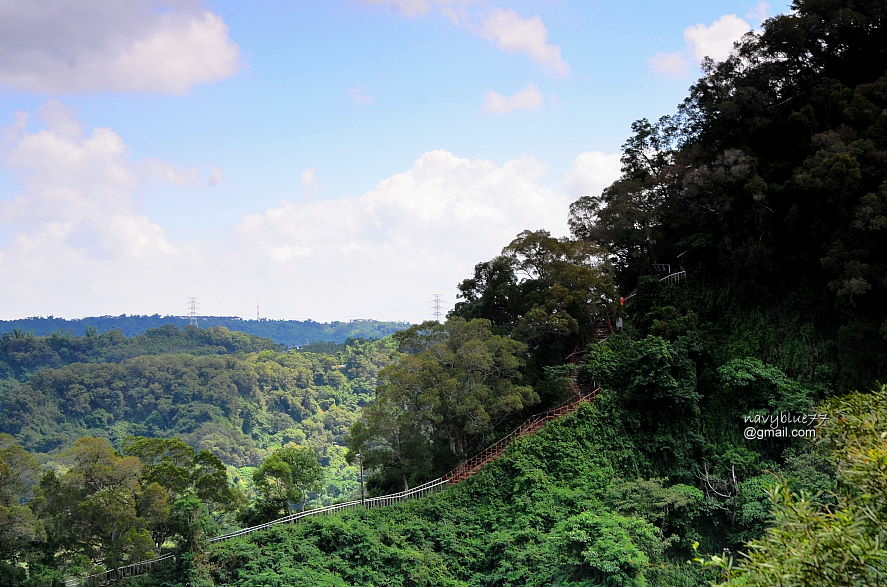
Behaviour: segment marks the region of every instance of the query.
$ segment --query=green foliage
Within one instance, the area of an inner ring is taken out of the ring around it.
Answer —
[[[622,164],[623,176],[600,194],[592,194],[581,197],[571,205],[569,222],[572,234],[579,239],[595,243],[607,250],[621,283],[629,283],[640,274],[640,269],[655,259],[655,251],[663,242],[663,207],[674,190],[671,184],[663,179],[672,175],[674,166],[673,149],[682,138],[677,117],[663,117],[654,125],[644,118],[632,124],[632,137],[623,145]]]
[[[309,492],[320,490],[323,474],[323,470],[313,449],[288,445],[275,451],[253,472],[253,480],[260,500],[273,507],[259,506],[263,511],[274,511],[274,517],[279,517],[278,511],[288,515],[292,510],[291,504],[303,505]]]
[[[26,451],[10,435],[0,434],[0,580],[6,572],[10,579],[19,574],[15,569],[15,565],[25,556],[30,549],[36,547],[46,539],[45,531],[42,523],[25,503],[32,495],[31,486],[36,481],[38,470],[36,459]]]
[[[14,386],[0,398],[0,431],[12,432],[28,449],[47,452],[70,444],[83,435],[104,436],[119,444],[128,436],[179,437],[193,447],[215,453],[225,462],[237,466],[257,465],[268,449],[291,442],[306,443],[328,458],[330,447],[344,444],[344,435],[356,418],[357,408],[368,400],[376,381],[376,373],[395,353],[387,341],[357,342],[336,356],[267,350],[245,355],[204,356],[182,355],[139,356],[119,363],[77,363],[36,372],[26,382]]]
[[[0,506],[7,506],[29,498],[31,494],[30,487],[36,480],[38,468],[36,459],[30,454],[11,436],[7,434],[0,434]]]
[[[418,475],[424,475],[431,471],[445,469],[477,448],[500,423],[539,399],[531,388],[520,384],[525,346],[521,343],[492,333],[490,322],[482,319],[467,320],[453,316],[444,324],[428,322],[397,334],[395,338],[407,354],[380,372],[376,401],[364,410],[365,420],[352,428],[349,443],[353,452],[364,454],[367,468],[383,470],[377,479],[399,481],[406,485]]]
[[[154,544],[150,533],[138,517],[137,508],[142,463],[136,458],[118,456],[106,439],[82,438],[68,450],[65,455],[71,467],[63,475],[57,475],[52,471],[45,473],[39,485],[33,507],[39,517],[45,520],[49,543],[71,560],[74,555],[81,554],[108,567],[118,566],[128,561],[140,560],[152,556]]]
[[[747,551],[735,566],[723,559],[709,560],[709,564],[719,565],[729,571],[731,585],[878,585],[887,580],[887,532],[883,523],[887,516],[887,387],[883,386],[872,394],[854,394],[830,400],[822,409],[833,416],[820,430],[822,434],[820,442],[831,451],[839,475],[834,506],[825,505],[805,491],[794,493],[783,483],[774,485],[769,492],[773,510],[773,522],[761,538],[750,542]]]
[[[698,389],[697,368],[690,350],[683,341],[670,342],[657,336],[649,336],[637,341],[621,335],[612,337],[605,343],[589,346],[585,367],[591,380],[608,389],[620,390],[615,402],[618,407],[617,416],[624,424],[624,433],[643,440],[644,444],[636,448],[649,457],[652,469],[644,469],[644,474],[678,474],[681,468],[691,469],[702,441],[699,435],[700,394]]]
[[[196,452],[178,439],[131,438],[126,441],[126,455],[117,453],[106,439],[83,437],[61,454],[57,469],[45,470],[36,486],[37,460],[9,437],[0,435],[0,577],[15,577],[15,583],[41,585],[71,574],[84,574],[154,557],[173,540],[182,553],[202,552],[205,537],[218,533],[228,514],[243,502],[242,494],[228,485],[225,467],[217,457],[207,452]]]
[[[528,345],[534,364],[542,366],[560,363],[580,341],[588,340],[598,316],[609,311],[617,297],[611,269],[603,250],[589,241],[553,237],[545,230],[521,232],[494,260],[476,265],[474,278],[463,281],[459,286],[461,302],[457,303],[453,314],[467,319],[480,318],[490,320],[498,332],[509,333]]]
[[[237,339],[243,337],[269,339],[277,344],[292,347],[307,345],[318,342],[344,343],[351,339],[380,339],[408,327],[408,323],[359,319],[343,322],[318,323],[312,320],[246,320],[236,317],[201,316],[198,321],[200,331],[231,330]],[[191,325],[189,317],[173,316],[155,316],[122,315],[68,319],[52,317],[38,317],[10,320],[0,320],[0,333],[32,334],[38,336],[69,336],[99,338],[105,336],[137,338],[154,330],[181,329],[188,333]],[[179,352],[167,350],[162,352]]]
[[[751,356],[732,360],[717,369],[722,382],[737,399],[737,403],[740,409],[755,410],[762,410],[770,414],[784,412],[792,412],[798,414],[809,413],[812,408],[814,392],[788,377],[777,368]]]
[[[790,299],[809,316],[820,337],[836,339],[832,358],[841,387],[867,385],[887,368],[887,340],[883,336],[887,322],[887,258],[883,244],[887,221],[887,174],[881,158],[887,143],[887,79],[878,59],[885,54],[883,7],[879,2],[796,1],[794,12],[766,21],[761,33],[744,37],[735,55],[718,63],[707,61],[704,74],[675,114],[651,123],[643,119],[632,126],[632,135],[623,147],[622,177],[600,194],[589,194],[572,205],[570,223],[574,236],[607,248],[612,256],[624,291],[631,291],[652,262],[679,264],[697,280],[710,280],[711,287],[732,293],[745,308],[779,305]]]
[[[679,542],[678,547],[686,550],[695,538],[696,531],[694,525],[698,518],[706,514],[708,509],[703,492],[696,487],[682,484],[666,485],[666,479],[639,479],[631,481],[625,480],[610,485],[603,499],[605,503],[621,514],[638,517],[657,525],[669,539]]]
[[[209,513],[232,511],[245,501],[241,492],[229,485],[226,468],[217,456],[206,450],[197,452],[178,438],[166,439],[138,437],[125,439],[123,453],[138,458],[143,466],[141,477],[141,491],[138,496],[137,511],[151,534],[155,547],[159,550],[167,539],[178,533],[184,542],[194,547],[196,523],[205,524]],[[200,508],[190,507],[197,502]]]
[[[647,487],[632,488],[632,482],[624,479],[622,469],[609,463],[609,451],[597,438],[609,419],[595,407],[587,406],[567,418],[549,424],[535,435],[521,439],[502,457],[470,479],[432,497],[389,507],[307,519],[291,526],[278,526],[259,534],[210,546],[205,555],[215,584],[448,585],[481,584],[525,585],[580,584],[625,585],[639,584],[698,585],[698,573],[682,563],[686,550],[664,536],[661,527],[676,528],[692,519],[701,499],[698,491],[664,482],[656,484],[656,494],[642,514],[628,506],[624,512],[616,511],[610,489],[614,483],[624,489],[616,492],[622,496],[645,492]],[[180,584],[174,576],[155,579],[170,584]],[[679,555],[673,559],[666,551],[671,548]]]
[[[177,434],[188,444],[217,452],[231,465],[260,465],[252,475],[260,498],[245,514],[258,520],[277,515],[307,493],[295,477],[314,450],[342,483],[355,472],[343,460],[344,431],[349,431],[350,458],[361,452],[377,491],[426,481],[492,439],[541,398],[559,397],[565,376],[583,387],[595,380],[606,389],[591,406],[516,443],[508,453],[464,483],[421,502],[321,519],[208,548],[164,580],[199,584],[596,585],[692,585],[726,578],[733,584],[878,584],[885,581],[885,391],[833,400],[819,410],[831,415],[820,444],[743,439],[744,415],[806,412],[833,389],[870,383],[887,369],[887,167],[887,86],[884,5],[875,1],[797,0],[791,14],[770,19],[723,63],[704,62],[704,74],[674,115],[636,122],[623,148],[622,176],[600,194],[585,195],[571,206],[571,238],[555,238],[545,231],[525,231],[459,286],[461,300],[447,324],[428,323],[400,332],[392,342],[313,346],[308,353],[283,352],[239,336],[167,329],[144,335],[153,352],[176,352],[183,339],[193,357],[169,354],[119,361],[132,351],[119,335],[91,332],[82,340],[38,339],[17,331],[0,338],[0,430],[13,432],[26,447],[54,449],[93,429],[118,440],[132,434],[164,437]],[[126,448],[142,460],[128,461],[97,440],[76,444],[70,471],[45,474],[33,504],[36,520],[7,499],[10,532],[36,544],[46,536],[47,550],[82,565],[84,555],[120,561],[137,555],[147,533],[175,532],[187,550],[200,553],[216,504],[229,503],[220,463],[177,442],[137,440]],[[618,316],[626,321],[624,331],[590,347],[600,320]],[[92,543],[64,551],[63,518]],[[700,568],[682,564],[699,541],[706,552],[723,552]],[[688,273],[681,287],[659,281],[663,266]],[[744,544],[751,549],[738,567],[725,551]],[[630,303],[616,308],[617,284]],[[129,530],[113,533],[121,520],[129,520]]]
[[[256,352],[263,350],[280,350],[280,346],[269,340],[217,327],[199,329],[188,325],[181,330],[169,324],[145,332],[137,336],[125,337],[117,329],[100,334],[93,329],[80,338],[56,331],[49,336],[39,337],[20,330],[16,330],[0,335],[0,376],[23,378],[39,369],[59,367],[73,363],[91,363],[116,362],[137,356],[173,353],[186,353],[196,355],[207,355]]]
[[[659,538],[655,527],[642,520],[614,515],[602,515],[584,512],[558,523],[553,532],[552,539],[560,555],[560,563],[552,576],[558,583],[583,582],[618,587],[648,584],[645,578],[645,572],[651,561],[645,551],[654,556],[661,553],[663,545]]]

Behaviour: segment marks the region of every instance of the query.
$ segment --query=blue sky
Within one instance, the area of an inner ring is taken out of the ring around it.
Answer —
[[[542,228],[565,235],[568,204],[578,196],[602,189],[618,175],[618,151],[634,120],[672,112],[696,77],[701,56],[723,59],[734,40],[769,16],[788,10],[787,4],[749,1],[611,2],[588,0],[330,0],[326,1],[62,0],[48,4],[0,0],[0,267],[0,318],[47,315],[72,317],[142,313],[183,314],[188,296],[198,296],[203,314],[254,316],[257,300],[265,317],[324,320],[370,318],[418,321],[430,317],[432,294],[440,293],[449,307],[455,302],[457,282],[469,276],[475,263],[491,258],[521,230]]]

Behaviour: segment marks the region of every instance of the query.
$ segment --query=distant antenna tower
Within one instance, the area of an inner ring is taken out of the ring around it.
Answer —
[[[439,322],[441,321],[442,313],[442,305],[441,294],[433,294],[434,298],[432,302],[433,304],[433,315],[435,320]]]
[[[198,310],[199,305],[196,297],[189,297],[188,309],[189,311],[189,321],[190,325],[197,327],[198,326],[197,322]]]
[[[256,312],[256,320],[259,321],[260,321],[260,311],[259,302],[257,299]]]

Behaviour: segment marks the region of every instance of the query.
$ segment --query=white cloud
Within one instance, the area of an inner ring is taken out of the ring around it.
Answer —
[[[574,160],[570,170],[564,182],[567,192],[574,197],[579,197],[589,195],[597,196],[620,176],[621,169],[620,154],[616,153],[609,154],[598,151],[588,151],[579,154]]]
[[[69,110],[59,103],[49,103],[40,109],[39,117],[47,128],[35,132],[19,131],[17,139],[6,151],[3,160],[4,167],[17,173],[24,181],[25,190],[11,199],[0,202],[0,218],[5,222],[34,227],[34,234],[44,234],[59,244],[74,237],[84,242],[78,235],[88,231],[96,236],[89,241],[95,252],[112,255],[145,252],[149,249],[172,251],[172,247],[164,238],[161,229],[147,221],[136,209],[131,196],[140,184],[144,169],[153,170],[177,184],[189,174],[161,161],[150,161],[139,164],[130,161],[128,151],[122,139],[112,129],[97,127],[87,134],[80,123]],[[25,233],[21,242],[27,244],[29,236]],[[77,246],[71,241],[67,241],[69,246]]]
[[[373,95],[362,85],[357,85],[359,86],[352,87],[347,90],[349,95],[354,103],[362,105],[371,104],[375,101]]]
[[[322,191],[321,185],[317,179],[317,173],[315,168],[307,168],[300,173],[299,177],[304,196],[313,197],[318,196]]]
[[[410,169],[387,178],[363,195],[288,204],[246,217],[239,228],[239,249],[277,285],[266,290],[286,292],[276,303],[289,299],[290,308],[327,308],[353,312],[357,316],[379,316],[386,308],[389,319],[399,316],[417,320],[427,316],[425,301],[432,292],[451,289],[470,275],[474,264],[492,258],[523,229],[544,227],[563,235],[570,199],[538,184],[547,168],[530,157],[498,165],[489,161],[462,159],[446,151],[434,151],[423,154]],[[418,303],[421,309],[409,309]]]
[[[658,53],[648,60],[648,64],[654,72],[670,77],[680,78],[686,76],[689,71],[689,65],[687,57],[681,53]]]
[[[224,178],[224,174],[222,170],[216,166],[210,166],[207,181],[208,186],[214,186],[220,184]]]
[[[194,166],[186,167],[180,167],[167,162],[155,159],[149,159],[142,162],[141,167],[146,176],[165,182],[178,185],[193,185],[199,183],[201,178],[200,173]]]
[[[731,53],[734,43],[740,40],[744,34],[751,30],[751,24],[734,14],[729,14],[720,17],[710,25],[698,24],[687,27],[684,31],[685,51],[670,53],[658,53],[648,60],[648,66],[655,72],[665,76],[678,78],[686,76],[694,66],[705,57],[711,57],[715,62],[725,60]],[[755,8],[756,13],[770,9],[768,4],[761,2]]]
[[[546,219],[560,225],[565,222],[566,199],[535,183],[545,172],[545,166],[531,158],[512,160],[500,166],[485,160],[471,160],[460,158],[447,151],[440,150],[424,153],[408,171],[396,174],[380,182],[371,190],[359,196],[290,204],[246,217],[239,231],[264,250],[279,250],[285,246],[301,251],[318,249],[358,251],[367,256],[376,256],[393,245],[403,245],[404,260],[408,261],[412,256],[407,249],[431,255],[436,247],[469,253],[472,260],[476,259],[478,241],[492,245],[494,253],[523,228],[525,223]]]
[[[63,105],[51,103],[41,108],[38,117],[46,127],[35,131],[16,126],[2,158],[3,167],[21,181],[22,190],[11,198],[0,200],[0,226],[12,235],[0,248],[0,273],[16,277],[5,281],[0,294],[0,305],[9,313],[19,311],[27,315],[68,313],[75,316],[77,305],[94,307],[115,296],[149,296],[158,285],[152,281],[175,260],[179,250],[166,239],[163,229],[143,215],[135,205],[133,197],[144,176],[142,165],[131,160],[125,143],[112,129],[98,127],[85,132],[80,122]]]
[[[63,104],[55,100],[51,100],[40,106],[38,113],[38,118],[44,122],[54,133],[68,138],[75,139],[81,136],[83,132],[83,127],[72,111]],[[24,130],[25,126],[21,126],[19,130]]]
[[[409,18],[424,16],[434,7],[437,11],[451,19],[456,24],[460,24],[466,16],[465,8],[473,4],[477,4],[479,0],[363,0],[367,4],[387,7]]]
[[[60,0],[27,3],[0,0],[0,84],[35,92],[61,94],[91,91],[121,91],[184,94],[195,85],[217,81],[233,75],[240,66],[240,48],[229,38],[228,29],[220,16],[202,9],[197,0],[130,0],[126,2],[109,2],[102,0]]]
[[[552,74],[563,76],[569,75],[570,69],[562,56],[560,46],[548,43],[548,31],[540,16],[524,17],[513,10],[498,8],[488,9],[487,3],[474,0],[362,0],[368,4],[387,6],[405,16],[412,17],[424,16],[433,10],[446,17],[456,26],[492,42],[503,51],[526,54]]]
[[[539,16],[524,18],[512,10],[496,9],[481,21],[481,35],[493,41],[500,48],[506,51],[525,53],[552,72],[563,76],[568,75],[570,71],[569,67],[562,58],[560,47],[547,43],[547,30]]]
[[[23,131],[27,128],[29,117],[27,112],[23,111],[18,111],[13,114],[13,123],[6,127],[0,129],[0,149],[15,142]]]
[[[517,110],[536,110],[542,107],[545,100],[538,88],[535,84],[531,83],[523,89],[509,96],[505,96],[494,91],[487,91],[484,95],[484,101],[482,107],[484,111],[496,114],[503,114]]]
[[[739,40],[745,33],[751,30],[750,24],[732,13],[721,17],[708,26],[698,24],[687,28],[684,32],[684,39],[689,49],[696,59],[700,60],[706,56],[711,58],[715,61],[723,61],[729,56],[735,42]]]

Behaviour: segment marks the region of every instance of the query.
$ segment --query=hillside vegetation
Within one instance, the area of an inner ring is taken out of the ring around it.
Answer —
[[[196,448],[211,450],[227,464],[238,467],[257,466],[269,447],[294,442],[312,447],[328,460],[331,450],[344,444],[344,434],[355,419],[358,407],[370,398],[378,369],[390,360],[393,350],[384,343],[354,341],[339,347],[337,354],[285,351],[268,340],[220,329],[178,329],[170,325],[131,339],[112,332],[76,338],[56,335],[49,337],[9,334],[0,336],[0,367],[7,369],[6,390],[0,397],[0,432],[12,434],[28,450],[46,453],[66,447],[82,436],[107,437],[117,445],[128,436],[179,437]]]
[[[237,317],[211,316],[199,316],[196,325],[201,329],[224,328],[239,332],[270,339],[277,343],[288,347],[301,346],[319,342],[343,343],[350,338],[378,339],[409,327],[407,322],[388,322],[373,320],[353,320],[346,322],[319,323],[312,320],[303,320],[244,319]],[[91,332],[106,333],[117,331],[124,336],[136,337],[150,330],[171,326],[183,329],[191,325],[191,318],[181,316],[161,316],[156,314],[151,316],[135,315],[89,317],[78,319],[68,319],[53,317],[35,317],[10,320],[0,320],[0,333],[19,331],[40,336],[48,336],[57,333],[65,333],[75,336],[84,336]]]
[[[675,113],[655,122],[637,121],[623,148],[621,177],[600,194],[587,194],[570,207],[571,236],[557,239],[544,230],[525,230],[459,285],[461,299],[445,323],[429,322],[404,329],[382,342],[346,344],[332,355],[248,347],[266,342],[218,332],[209,338],[236,338],[234,355],[212,352],[221,342],[193,339],[199,352],[109,359],[86,350],[84,362],[50,359],[6,361],[2,426],[30,448],[61,451],[67,465],[35,482],[36,466],[12,437],[3,437],[8,470],[22,472],[6,492],[0,513],[12,521],[1,545],[8,575],[37,584],[61,570],[104,568],[173,549],[178,558],[163,571],[131,582],[158,585],[701,585],[875,585],[887,583],[884,520],[887,515],[887,390],[876,383],[887,374],[887,27],[883,1],[796,0],[793,13],[768,20],[760,33],[747,35],[726,62],[704,64],[704,74]],[[591,404],[523,439],[473,477],[429,498],[386,508],[311,519],[210,546],[205,537],[230,526],[263,521],[302,506],[319,484],[312,453],[323,458],[337,442],[339,459],[363,459],[371,494],[393,492],[433,478],[504,434],[522,419],[595,384],[605,391]],[[130,474],[111,484],[128,505],[133,531],[110,535],[76,504],[107,503],[85,480],[107,462]],[[220,481],[214,451],[230,462],[257,464],[253,502]],[[74,548],[65,540],[65,518],[83,520],[94,542]],[[181,436],[203,452],[172,439],[125,439],[127,435]],[[116,439],[118,449],[95,439],[73,440],[85,433]],[[34,493],[33,507],[15,504]]]
[[[462,298],[445,326],[426,324],[397,335],[401,350],[412,356],[382,371],[375,401],[352,430],[351,449],[372,459],[371,486],[380,492],[432,477],[502,432],[532,405],[533,397],[505,390],[508,408],[500,413],[489,384],[470,390],[493,366],[492,358],[459,363],[479,346],[461,342],[462,321],[482,321],[490,331],[482,340],[511,339],[520,372],[508,385],[530,385],[544,405],[563,398],[565,377],[601,384],[608,393],[596,405],[520,444],[509,455],[465,483],[431,499],[389,510],[314,521],[210,550],[207,565],[191,569],[209,581],[249,584],[504,584],[681,585],[727,580],[742,584],[831,584],[873,585],[883,581],[884,423],[882,392],[840,400],[829,398],[873,386],[887,366],[887,250],[882,246],[887,225],[887,37],[884,2],[798,0],[793,13],[768,20],[760,34],[748,35],[724,63],[706,62],[704,74],[674,115],[635,123],[623,149],[621,178],[600,193],[581,197],[570,209],[571,238],[555,238],[543,230],[524,232],[459,286]],[[849,420],[846,405],[875,417]],[[803,422],[780,423],[780,415],[807,416]],[[620,317],[625,328],[601,341]],[[750,544],[752,559],[732,557]]]

